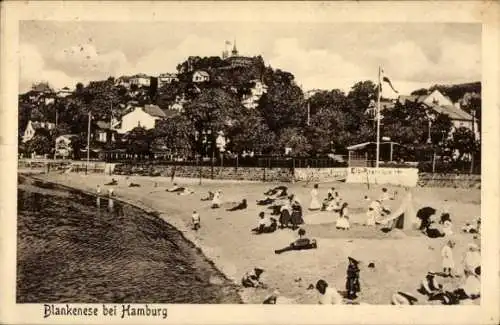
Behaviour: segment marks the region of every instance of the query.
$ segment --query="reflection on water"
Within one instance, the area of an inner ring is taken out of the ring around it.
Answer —
[[[113,212],[114,210],[114,200],[110,198],[109,200],[108,198],[108,210],[109,212]]]

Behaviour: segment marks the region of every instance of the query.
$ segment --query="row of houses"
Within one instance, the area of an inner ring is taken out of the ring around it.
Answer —
[[[432,124],[432,121],[439,113],[447,115],[450,119],[452,123],[452,128],[449,136],[450,138],[455,130],[462,127],[469,129],[474,133],[476,140],[480,139],[480,132],[477,118],[468,113],[461,108],[460,102],[453,103],[451,99],[444,95],[439,90],[435,90],[426,95],[400,95],[397,99],[391,100],[382,100],[380,106],[382,118],[384,111],[392,109],[396,104],[398,102],[402,104],[409,102],[420,104],[421,109],[425,109],[429,116],[430,128]],[[373,112],[376,108],[375,102],[372,102],[367,111]]]

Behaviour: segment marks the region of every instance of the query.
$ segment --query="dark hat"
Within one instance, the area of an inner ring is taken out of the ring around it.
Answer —
[[[255,273],[263,273],[264,271],[264,269],[256,267],[257,268],[254,268]]]
[[[375,268],[375,263],[374,262],[370,262],[368,265],[368,268]]]
[[[474,271],[476,275],[480,276],[481,274],[481,266],[477,266],[479,267],[476,267]]]
[[[360,264],[358,263],[360,262],[355,259],[351,257],[348,257],[349,262],[358,265],[356,264]]]

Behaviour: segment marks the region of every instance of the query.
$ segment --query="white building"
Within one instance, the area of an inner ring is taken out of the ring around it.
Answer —
[[[163,73],[165,74],[160,74],[158,78],[158,86],[160,89],[163,85],[168,84],[169,84],[175,81],[179,81],[177,74],[173,73]]]
[[[56,92],[56,96],[59,98],[64,98],[72,94],[72,92],[68,87],[64,87]]]
[[[144,74],[138,74],[136,75],[131,77],[130,80],[130,84],[133,85],[135,84],[136,85],[139,87],[149,87],[151,82],[151,77],[148,76]]]
[[[440,91],[436,89],[432,93],[425,95],[400,96],[398,99],[403,105],[407,101],[417,102],[423,104],[427,108],[431,109],[435,112],[447,115],[450,119],[453,125],[450,133],[450,137],[455,130],[461,127],[464,127],[474,132],[475,138],[480,139],[480,133],[478,127],[478,119],[461,109],[459,105],[454,105],[452,101],[447,97],[443,95]]]
[[[24,132],[22,142],[25,143],[32,139],[35,135],[38,130],[43,129],[48,131],[53,129],[55,128],[55,124],[54,123],[46,122],[34,122],[30,120],[28,123],[26,128]]]
[[[194,72],[192,77],[192,81],[197,83],[206,82],[210,80],[210,75],[205,71],[199,70]]]
[[[146,129],[151,129],[155,127],[157,120],[161,119],[166,118],[166,114],[156,105],[146,105],[143,107],[134,107],[132,111],[124,115],[121,120],[120,127],[116,131],[121,134],[129,132],[137,127],[142,127]]]

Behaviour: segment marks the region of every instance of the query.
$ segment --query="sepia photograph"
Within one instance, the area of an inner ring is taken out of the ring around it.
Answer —
[[[110,15],[108,20],[76,19],[24,19],[17,22],[17,91],[16,140],[17,190],[9,204],[15,204],[15,305],[39,304],[39,318],[87,315],[85,304],[111,304],[108,312],[120,319],[141,315],[165,320],[175,304],[251,304],[388,306],[397,310],[403,306],[421,306],[484,305],[481,267],[485,258],[482,218],[498,217],[498,207],[486,209],[483,193],[488,177],[484,152],[499,151],[484,146],[489,124],[484,117],[495,109],[484,104],[484,24],[478,22],[428,21],[301,21],[195,20],[115,20]],[[498,282],[498,271],[489,274]]]

